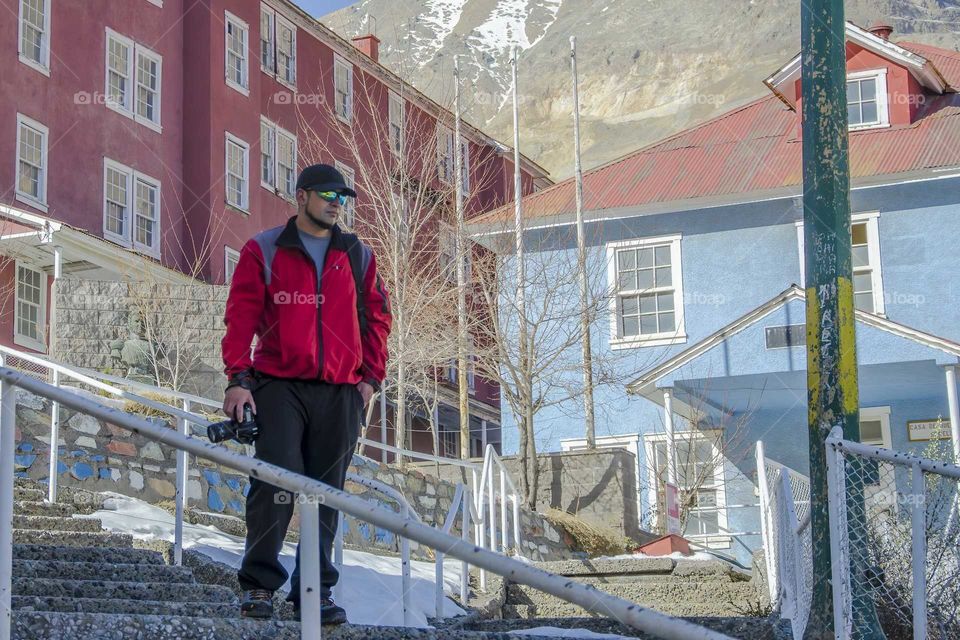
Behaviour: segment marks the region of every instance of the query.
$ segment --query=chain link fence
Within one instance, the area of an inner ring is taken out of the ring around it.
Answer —
[[[881,630],[888,640],[915,639],[945,640],[960,638],[960,517],[958,499],[960,468],[952,464],[950,441],[934,437],[921,456],[845,441],[838,431],[827,440],[827,452],[832,540],[835,623],[838,638],[849,638],[852,631]]]

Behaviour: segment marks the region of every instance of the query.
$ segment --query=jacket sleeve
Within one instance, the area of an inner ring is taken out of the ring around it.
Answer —
[[[375,256],[371,253],[370,261],[364,277],[365,300],[367,323],[367,332],[361,337],[362,345],[362,360],[361,373],[362,379],[378,389],[385,377],[386,365],[388,354],[387,342],[392,326],[392,317],[390,307],[389,296],[378,273]]]
[[[259,246],[255,240],[249,240],[241,250],[239,259],[233,275],[226,305],[224,321],[226,326],[226,331],[222,340],[222,354],[224,365],[224,371],[228,378],[252,367],[251,345],[264,310],[266,289],[263,273],[263,256]]]

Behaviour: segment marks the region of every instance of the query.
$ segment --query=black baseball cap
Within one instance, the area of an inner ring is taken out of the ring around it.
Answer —
[[[355,198],[357,195],[355,191],[347,185],[343,176],[334,166],[323,164],[316,164],[307,167],[300,172],[296,185],[296,189],[312,190],[320,192],[327,191],[335,191]]]

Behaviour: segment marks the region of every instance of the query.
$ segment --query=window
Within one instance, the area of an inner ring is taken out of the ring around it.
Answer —
[[[866,460],[864,472],[864,496],[869,509],[889,509],[897,505],[895,471],[893,465],[875,460]],[[892,445],[890,426],[890,415],[891,411],[889,406],[859,408],[860,443],[890,449]]]
[[[19,31],[19,57],[20,61],[49,76],[50,45],[49,41],[50,27],[50,13],[49,0],[20,0]]]
[[[226,195],[226,204],[246,212],[249,208],[249,190],[248,186],[249,164],[249,145],[227,132],[226,136],[225,171]]]
[[[343,208],[343,222],[347,227],[352,228],[355,222],[355,199],[348,197]],[[336,160],[335,166],[343,175],[347,186],[355,190],[355,174],[353,169]]]
[[[393,153],[398,156],[402,155],[403,145],[404,105],[401,97],[390,90],[389,97],[389,114],[388,135],[390,148]]]
[[[440,180],[448,183],[452,183],[454,179],[454,137],[452,132],[448,128],[441,125],[437,129],[437,154],[438,176]]]
[[[615,243],[608,246],[608,277],[616,294],[611,298],[611,348],[673,344],[685,341],[683,310],[682,275],[680,256],[680,235]]]
[[[114,161],[105,158],[104,165],[104,237],[125,246],[154,255],[159,255],[159,233],[160,183],[152,178]]]
[[[889,122],[889,118],[887,104],[886,69],[872,71],[852,73],[847,75],[847,100],[849,125],[851,129],[869,128],[887,126]]]
[[[286,199],[291,200],[295,199],[295,193],[297,161],[297,144],[296,137],[265,118],[261,118],[261,185]]]
[[[161,113],[162,58],[154,52],[107,28],[106,45],[106,106],[152,129],[160,131]]]
[[[720,434],[701,430],[674,432],[674,458],[677,476],[677,484],[681,494],[681,505],[686,496],[692,496],[692,506],[686,511],[684,536],[703,541],[710,547],[724,547],[729,545],[729,538],[725,534],[727,527],[727,517],[725,487],[725,458],[719,446]],[[668,474],[667,465],[667,437],[665,433],[644,435],[650,485],[650,503],[656,505],[655,512],[662,525],[666,524],[662,520],[665,514],[665,486]]]
[[[260,61],[262,70],[272,75],[276,74],[275,57],[275,49],[276,45],[275,34],[275,14],[273,10],[266,7],[262,6],[260,16]]]
[[[229,247],[225,247],[224,260],[224,283],[230,283],[238,263],[240,255],[239,252]]]
[[[456,254],[457,250],[456,241],[456,230],[452,225],[441,222],[439,229],[439,256],[441,272],[449,282],[456,283]],[[466,244],[464,255],[465,282],[469,282],[472,274],[471,270],[472,264],[469,240],[465,240]]]
[[[339,56],[334,56],[334,63],[335,97],[335,110],[337,117],[345,122],[350,123],[352,119],[353,77],[353,69],[352,65]]]
[[[34,207],[46,212],[47,170],[47,151],[48,129],[39,123],[18,113],[17,120],[17,153],[16,198]]]
[[[446,427],[440,426],[440,443],[442,450],[441,455],[450,458],[460,458],[459,440],[460,432],[454,427]]]
[[[277,14],[275,10],[265,5],[261,5],[260,24],[260,62],[262,71],[293,88],[296,82],[296,28],[293,24]]]
[[[17,279],[15,294],[16,315],[14,329],[14,343],[39,351],[45,351],[46,299],[47,277],[43,271],[32,268],[16,261]]]
[[[854,300],[855,308],[863,311],[880,315],[885,315],[885,303],[881,267],[879,237],[878,212],[853,214],[851,220],[852,257]],[[801,220],[797,223],[801,276],[801,282],[805,283],[805,268],[803,224]]]
[[[471,394],[475,392],[475,338],[471,335],[467,335],[467,360],[468,364],[467,379],[468,390]],[[450,361],[447,371],[447,380],[455,386],[458,382],[458,358],[454,357]]]
[[[225,12],[225,65],[226,83],[244,95],[249,95],[248,68],[248,61],[247,57],[249,28],[248,24],[229,12]]]

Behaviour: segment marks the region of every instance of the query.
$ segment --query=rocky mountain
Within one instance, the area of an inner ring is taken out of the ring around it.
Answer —
[[[461,55],[465,117],[503,141],[512,141],[510,48],[520,49],[521,150],[550,170],[555,180],[571,174],[572,128],[569,61],[569,36],[577,36],[584,168],[595,166],[755,98],[767,91],[761,81],[798,53],[800,46],[800,3],[795,0],[364,0],[321,19],[330,27],[348,37],[372,31],[381,39],[381,61],[441,104],[452,104],[454,55]],[[956,50],[960,44],[960,0],[846,0],[847,18],[866,28],[880,20],[894,26],[893,40],[919,41]]]

